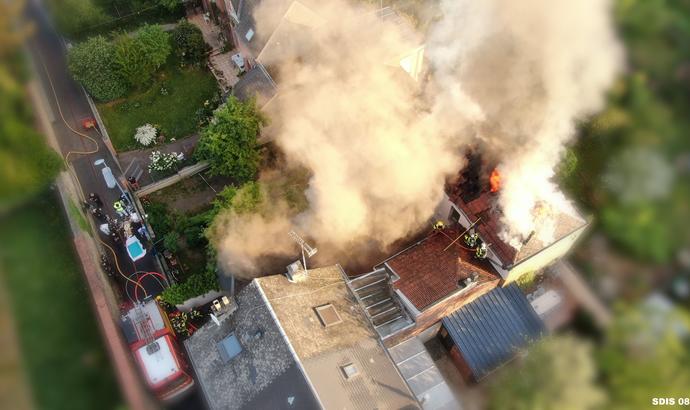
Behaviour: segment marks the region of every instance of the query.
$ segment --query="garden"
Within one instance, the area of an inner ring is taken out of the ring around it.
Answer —
[[[115,33],[109,36],[96,36],[77,44],[69,50],[68,58],[70,71],[75,79],[82,84],[95,100],[114,147],[120,151],[152,146],[191,135],[204,125],[221,100],[216,81],[205,65],[207,46],[199,29],[186,21],[180,21],[172,31],[168,32],[158,25],[145,25],[132,33]]]
[[[203,121],[211,107],[215,108],[219,102],[219,96],[215,79],[206,69],[193,67],[180,67],[175,57],[171,58],[158,74],[156,79],[149,89],[139,92],[134,92],[125,99],[114,102],[98,104],[98,109],[105,124],[112,142],[116,150],[123,151],[141,147],[133,137],[139,127],[148,124],[154,125],[168,141],[185,137],[196,132],[199,123]]]
[[[218,288],[216,258],[213,235],[214,225],[221,215],[223,223],[232,223],[234,217],[254,213],[269,214],[278,200],[282,200],[293,213],[306,209],[306,200],[303,193],[310,175],[305,169],[288,169],[269,147],[259,147],[256,141],[261,126],[265,121],[253,102],[241,102],[232,97],[215,112],[212,120],[203,128],[194,159],[209,161],[210,166],[208,170],[147,196],[143,200],[148,219],[156,235],[156,248],[162,252],[179,282],[165,290],[162,295],[163,302],[176,306],[188,299]],[[262,171],[261,177],[257,178],[260,167]]]

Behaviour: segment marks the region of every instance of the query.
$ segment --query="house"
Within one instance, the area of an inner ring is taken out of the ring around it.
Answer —
[[[232,27],[232,38],[248,70],[233,87],[233,94],[241,100],[256,98],[257,105],[272,117],[271,101],[277,97],[280,80],[275,78],[278,65],[292,59],[302,58],[309,55],[313,42],[314,31],[328,23],[319,11],[326,4],[312,0],[275,0],[270,3],[271,8],[270,13],[261,12],[266,0],[236,0],[231,3],[237,17]],[[404,40],[400,48],[388,50],[386,55],[380,55],[380,63],[391,68],[391,76],[403,76],[414,81],[419,80],[425,68],[424,61],[424,45],[407,22],[390,8],[386,7],[366,16],[398,26]],[[260,141],[264,142],[272,138],[272,127],[262,130]],[[369,20],[363,19],[361,24],[370,24]],[[284,88],[280,93],[289,93]]]
[[[555,210],[555,229],[552,242],[544,243],[535,235],[530,235],[516,246],[505,241],[501,236],[501,213],[497,205],[497,192],[492,192],[488,178],[482,171],[484,168],[480,157],[470,155],[467,166],[459,174],[457,180],[449,182],[446,186],[444,198],[438,207],[435,216],[438,220],[467,229],[475,229],[482,241],[489,245],[487,259],[507,284],[513,282],[524,274],[540,270],[566,254],[585,231],[590,222],[574,210]]]
[[[372,272],[349,281],[349,285],[358,298],[386,346],[391,346],[440,324],[442,318],[478,297],[497,287],[502,279],[488,262],[475,259],[473,251],[466,249],[461,242],[456,240],[460,232],[452,227],[433,231],[425,238],[389,258],[374,268]]]
[[[422,239],[380,263],[373,271],[348,280],[348,284],[400,370],[405,375],[412,358],[424,354],[424,345],[434,339],[440,340],[464,379],[475,383],[509,360],[531,341],[539,338],[545,332],[545,328],[529,302],[515,284],[502,287],[503,279],[488,260],[477,258],[474,250],[467,247],[462,240],[462,232],[458,226],[435,229]],[[435,395],[417,389],[413,381],[407,380],[420,401]]]
[[[310,270],[293,281],[282,275],[256,278],[236,295],[234,312],[218,316],[218,325],[213,321],[206,324],[184,342],[196,374],[203,396],[211,409],[306,409],[329,408],[374,409],[419,409],[417,401],[381,344],[374,330],[346,285],[341,267],[335,266]]]

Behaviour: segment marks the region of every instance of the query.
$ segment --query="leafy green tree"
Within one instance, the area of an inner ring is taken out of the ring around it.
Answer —
[[[172,32],[171,37],[178,57],[184,61],[193,64],[199,63],[204,60],[206,53],[210,48],[205,42],[201,30],[196,26],[183,19]]]
[[[160,67],[165,62],[171,51],[169,39],[169,34],[163,31],[161,27],[156,25],[151,26],[147,25],[140,29],[133,35],[125,33],[119,35],[115,42],[115,61],[119,72],[126,81],[133,87],[141,87],[150,81],[153,75]]]
[[[611,398],[608,408],[617,410],[650,408],[652,397],[687,397],[690,384],[690,342],[688,338],[690,327],[688,312],[682,309],[647,303],[643,307],[622,311],[617,315],[617,319],[607,332],[605,343],[598,353],[598,362],[603,374],[603,379]]]
[[[499,371],[489,387],[489,408],[497,410],[509,409],[516,410],[584,410],[597,408],[605,402],[605,394],[595,385],[596,368],[593,358],[591,348],[587,343],[573,336],[555,336],[536,343],[529,350],[526,356]]]
[[[257,138],[259,134],[261,125],[265,124],[265,119],[258,110],[254,102],[241,102],[234,97],[230,97],[227,103],[219,108],[215,113],[211,123],[204,129],[195,154],[199,159],[208,160],[211,165],[210,169],[213,174],[232,177],[239,183],[243,183],[252,179],[256,174],[260,160],[257,144]]]
[[[165,63],[171,52],[170,34],[164,31],[160,25],[145,25],[137,31],[135,39],[137,43],[149,60],[152,67],[156,70]]]
[[[116,68],[116,54],[114,46],[102,36],[96,36],[74,46],[68,51],[68,65],[74,79],[82,84],[87,91],[96,99],[102,101],[109,101],[123,96],[127,90],[127,83]]]

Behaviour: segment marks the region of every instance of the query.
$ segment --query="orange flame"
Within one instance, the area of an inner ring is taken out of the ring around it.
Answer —
[[[489,178],[490,186],[490,191],[493,193],[498,192],[500,188],[501,184],[501,178],[500,174],[497,169],[494,169],[491,173]]]

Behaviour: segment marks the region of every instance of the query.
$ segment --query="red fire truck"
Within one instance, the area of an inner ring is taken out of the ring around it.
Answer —
[[[189,391],[194,386],[194,381],[188,371],[188,365],[181,354],[174,333],[166,315],[160,308],[154,299],[136,303],[121,316],[121,325],[127,341],[139,367],[148,385],[158,398],[164,401],[171,401]]]

